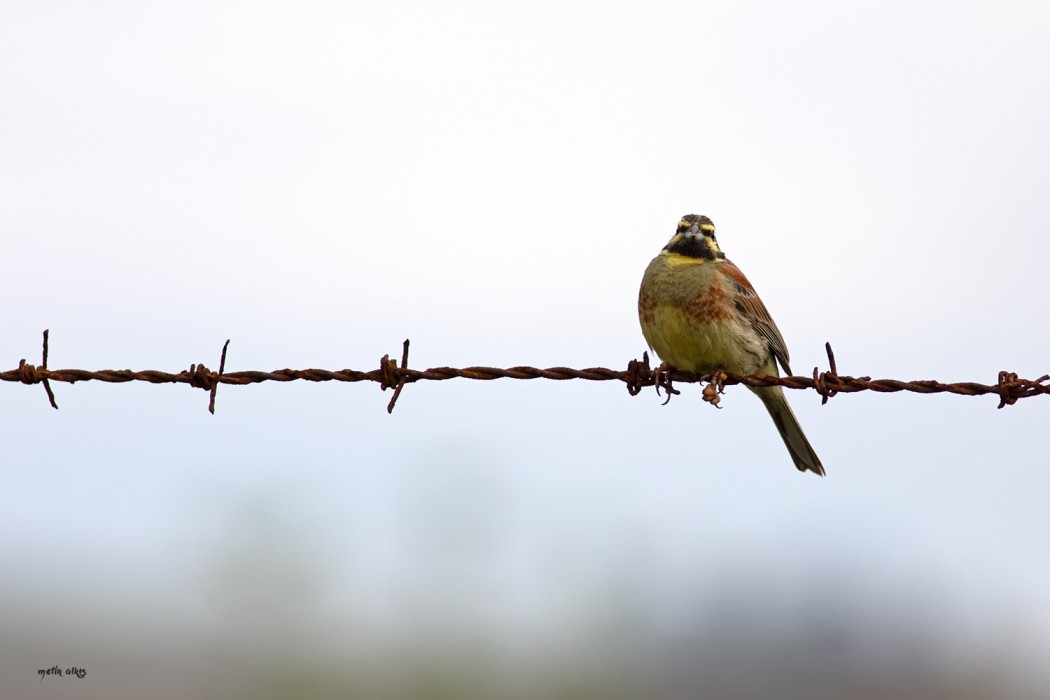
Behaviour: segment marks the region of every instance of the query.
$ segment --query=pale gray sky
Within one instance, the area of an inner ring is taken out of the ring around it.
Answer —
[[[1050,169],[1050,6],[1044,2],[550,3],[52,3],[0,3],[0,233],[6,247],[0,358],[38,362],[41,330],[51,328],[51,367],[185,370],[194,361],[217,367],[222,340],[232,338],[228,369],[371,368],[411,337],[413,365],[623,366],[645,350],[634,307],[641,273],[687,212],[711,216],[724,250],[751,277],[788,341],[796,373],[809,374],[831,340],[844,374],[993,382],[1000,368],[1033,378],[1047,372]],[[929,664],[958,671],[981,659],[1025,688],[1036,687],[1050,644],[1046,431],[1050,401],[1036,398],[997,412],[995,398],[842,395],[823,408],[813,392],[789,396],[829,475],[824,481],[796,472],[758,400],[734,388],[715,412],[689,390],[666,406],[650,391],[631,399],[622,385],[508,381],[410,385],[391,417],[375,384],[222,386],[213,417],[204,392],[171,386],[55,385],[60,411],[49,409],[41,387],[0,386],[3,433],[0,533],[5,565],[0,686],[38,698],[37,667],[86,664],[77,698],[186,681],[182,669],[218,663],[199,649],[253,648],[249,636],[352,665],[381,652],[400,664],[402,644],[433,634],[498,650],[515,663],[596,647],[594,664],[617,655],[612,639],[704,638],[728,624],[750,650],[777,629],[792,640],[825,614],[839,620],[850,649],[892,650],[906,636]]]

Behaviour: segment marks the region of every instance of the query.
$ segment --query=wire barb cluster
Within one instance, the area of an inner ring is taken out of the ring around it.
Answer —
[[[599,367],[580,369],[557,367],[543,369],[527,366],[517,366],[504,369],[479,366],[461,368],[441,367],[419,370],[408,368],[409,341],[405,339],[400,363],[386,355],[381,358],[378,369],[367,371],[346,369],[334,371],[320,369],[225,372],[229,339],[223,345],[218,373],[201,364],[191,364],[189,369],[176,374],[159,371],[48,369],[49,330],[43,332],[42,365],[37,367],[21,359],[17,369],[0,372],[0,381],[43,384],[52,408],[58,408],[50,381],[71,383],[94,380],[111,383],[144,382],[156,384],[181,383],[210,392],[209,411],[214,414],[217,387],[221,384],[245,385],[271,381],[285,382],[303,380],[316,382],[333,381],[350,382],[371,381],[394,392],[387,406],[388,413],[392,411],[405,386],[418,381],[438,381],[456,378],[491,380],[498,378],[609,381],[622,381],[632,396],[651,386],[667,395],[665,403],[680,392],[673,383],[705,383],[703,399],[717,408],[725,386],[741,384],[751,387],[781,386],[792,389],[813,389],[822,396],[822,404],[839,393],[853,393],[869,390],[884,393],[906,391],[924,394],[947,393],[971,396],[993,394],[1000,397],[999,408],[1015,404],[1019,399],[1050,393],[1050,374],[1031,380],[1018,377],[1016,373],[1001,371],[996,384],[987,385],[973,382],[945,383],[933,380],[904,381],[840,375],[830,343],[825,345],[830,369],[822,372],[815,366],[811,377],[799,376],[739,375],[718,371],[706,375],[679,371],[662,365],[654,369],[650,365],[648,354],[644,352],[642,360],[631,360],[623,371]]]

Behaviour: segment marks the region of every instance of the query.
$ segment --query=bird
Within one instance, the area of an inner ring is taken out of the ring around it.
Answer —
[[[679,221],[675,234],[645,269],[639,292],[638,309],[642,331],[649,348],[658,355],[666,367],[705,375],[720,370],[740,375],[759,374],[779,376],[778,364],[791,376],[789,353],[783,337],[754,288],[738,267],[726,258],[716,240],[714,223],[707,216],[688,214]],[[765,405],[797,469],[825,476],[824,467],[805,435],[780,386],[749,387]]]

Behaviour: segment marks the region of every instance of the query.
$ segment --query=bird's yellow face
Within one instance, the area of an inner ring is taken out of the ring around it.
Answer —
[[[706,216],[690,214],[683,217],[679,222],[676,233],[663,249],[666,253],[672,256],[682,256],[696,261],[701,260],[708,261],[725,260],[725,255],[719,248],[715,235],[715,227],[712,221]]]

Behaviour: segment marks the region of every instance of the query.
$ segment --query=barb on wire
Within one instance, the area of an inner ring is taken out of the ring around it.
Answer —
[[[21,360],[16,369],[0,372],[0,381],[43,384],[52,408],[58,408],[49,382],[101,381],[111,383],[146,382],[155,384],[182,383],[208,391],[210,395],[209,411],[214,412],[216,391],[219,384],[245,385],[271,381],[285,382],[301,380],[316,382],[377,382],[382,390],[395,389],[386,409],[391,413],[405,385],[419,381],[439,381],[457,378],[491,381],[498,378],[609,381],[622,381],[632,396],[651,386],[667,395],[664,404],[680,392],[673,383],[705,383],[703,399],[717,408],[725,386],[741,384],[751,387],[780,386],[791,389],[813,389],[822,396],[822,404],[839,393],[854,393],[868,390],[883,393],[906,391],[924,394],[943,393],[971,396],[990,394],[1000,397],[999,408],[1015,404],[1019,399],[1050,393],[1050,374],[1034,380],[1020,378],[1016,373],[1001,371],[995,384],[986,385],[974,382],[944,383],[934,380],[907,381],[840,375],[830,343],[825,344],[830,369],[822,372],[815,367],[811,377],[799,376],[740,375],[719,371],[704,375],[680,371],[662,365],[654,369],[646,352],[640,360],[631,360],[623,371],[599,367],[580,369],[557,367],[543,369],[527,366],[500,368],[477,366],[462,368],[440,367],[419,370],[408,368],[409,341],[405,339],[400,364],[385,354],[380,360],[379,369],[368,371],[346,369],[334,371],[318,369],[225,372],[229,340],[224,344],[218,373],[201,364],[192,364],[187,372],[169,373],[160,371],[48,369],[48,331],[44,330],[42,366],[36,367]]]
[[[407,369],[410,340],[406,339],[403,344],[402,358],[400,368],[388,355],[384,355],[380,362],[381,379],[380,380],[381,388],[384,392],[388,388],[394,387],[394,392],[387,407],[388,414],[392,413],[394,406],[408,378],[401,371]]]
[[[219,383],[218,378],[224,374],[228,348],[231,339],[227,339],[224,344],[221,353],[219,372],[216,378],[216,382],[212,385],[210,391],[209,411],[213,416],[215,412],[215,404],[217,389]]]
[[[49,329],[44,329],[43,334],[42,363],[40,369],[26,362],[24,358],[20,360],[17,370],[12,373],[4,373],[5,375],[12,374],[12,377],[3,377],[8,381],[19,381],[27,385],[31,384],[42,383],[51,406],[57,410],[58,408],[55,397],[49,382],[48,364],[49,342]]]

